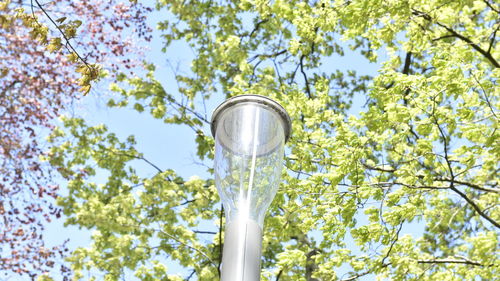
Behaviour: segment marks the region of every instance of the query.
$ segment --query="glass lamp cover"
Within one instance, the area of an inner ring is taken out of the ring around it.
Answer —
[[[215,138],[215,178],[217,187],[225,208],[227,223],[238,217],[255,220],[262,228],[265,213],[276,193],[281,175],[285,140],[288,126],[280,112],[268,104],[272,100],[260,96],[246,95],[252,97],[256,96],[257,100],[245,100],[241,96],[237,96],[242,100],[218,112],[216,121]]]
[[[266,211],[276,194],[281,174],[284,151],[284,144],[290,133],[290,118],[284,109],[276,102],[263,96],[251,95],[241,95],[227,100],[216,109],[212,118],[212,132],[215,137],[215,178],[218,191],[226,213],[226,222],[223,255],[221,273],[221,281],[260,281],[260,266],[263,223]]]

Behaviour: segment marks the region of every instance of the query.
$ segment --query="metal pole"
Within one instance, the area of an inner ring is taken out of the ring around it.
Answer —
[[[260,265],[261,253],[262,231],[259,225],[254,220],[236,220],[226,226],[224,244],[222,266],[222,272],[221,281],[260,281]]]

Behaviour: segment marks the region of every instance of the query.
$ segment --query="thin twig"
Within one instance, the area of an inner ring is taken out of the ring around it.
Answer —
[[[398,229],[395,235],[395,237],[390,246],[389,249],[384,257],[381,262],[382,264],[383,267],[385,263],[385,261],[389,256],[396,242],[398,241],[400,232],[402,228],[405,221],[404,219],[400,224]]]
[[[69,50],[67,51],[73,52],[77,56],[79,60],[83,62],[88,69],[93,73],[95,71],[93,67],[91,67],[89,63],[83,58],[80,55],[73,46],[70,42],[69,39],[64,32],[59,26],[52,18],[39,2],[38,0],[34,0],[39,8],[57,29],[66,41],[65,47]],[[40,27],[42,26],[38,21],[33,9],[34,5],[33,4],[33,0],[31,0],[31,5],[32,15],[35,21]]]
[[[153,167],[154,168],[159,172],[157,173],[163,173],[163,170],[161,169],[156,165],[142,156],[140,155],[135,155],[123,152],[117,152],[110,149],[106,149],[110,152],[116,155],[119,155],[128,157],[136,159],[142,160]]]
[[[217,264],[206,254],[202,251],[188,244],[183,242],[175,237],[175,236],[170,234],[166,232],[161,229],[158,229],[161,233],[167,236],[171,239],[186,247],[195,251],[202,255],[205,258],[214,266],[217,266]]]
[[[479,80],[473,72],[472,70],[470,73],[471,75],[482,90],[485,97],[486,102],[491,112],[496,119],[498,119],[497,114],[496,116],[495,110],[489,99],[488,95],[486,90],[480,82]],[[500,28],[500,23],[499,26]]]

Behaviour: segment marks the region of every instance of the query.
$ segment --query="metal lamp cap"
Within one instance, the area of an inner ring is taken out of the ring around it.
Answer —
[[[281,118],[283,125],[284,132],[285,138],[285,142],[287,142],[290,136],[291,132],[291,121],[290,117],[286,111],[279,103],[272,99],[268,97],[260,95],[250,94],[245,94],[232,97],[226,100],[217,107],[214,111],[212,115],[211,124],[211,131],[213,136],[215,137],[218,122],[222,112],[236,105],[240,105],[243,103],[256,103],[268,108],[272,110],[278,114]]]

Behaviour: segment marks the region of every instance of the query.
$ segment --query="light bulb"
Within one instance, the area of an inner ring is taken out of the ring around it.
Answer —
[[[227,100],[216,109],[212,117],[212,132],[215,137],[215,176],[216,186],[225,209],[226,219],[225,238],[222,267],[222,281],[255,281],[260,280],[260,264],[262,231],[265,214],[277,191],[281,175],[284,150],[284,144],[290,134],[291,122],[287,113],[278,103],[266,97],[255,95],[240,95]]]

